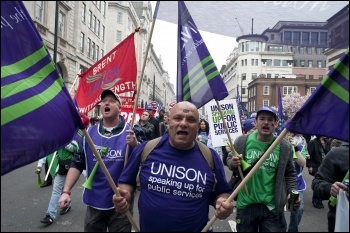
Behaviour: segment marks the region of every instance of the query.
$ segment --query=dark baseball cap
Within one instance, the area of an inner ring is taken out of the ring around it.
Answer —
[[[114,96],[116,100],[120,103],[121,106],[122,104],[122,102],[118,94],[116,94],[112,91],[108,89],[104,90],[103,91],[101,94],[101,102],[108,94],[109,96],[109,94]]]
[[[256,118],[258,118],[259,114],[262,112],[268,112],[273,114],[275,118],[276,122],[278,118],[276,111],[271,108],[272,107],[266,106],[264,106],[260,108],[259,109],[256,114]]]

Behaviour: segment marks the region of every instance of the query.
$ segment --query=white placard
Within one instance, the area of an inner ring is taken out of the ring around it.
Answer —
[[[226,146],[228,141],[228,136],[225,129],[216,101],[213,100],[205,105],[206,112],[208,116],[208,120],[210,127],[210,134],[212,141],[213,147]],[[239,115],[237,104],[235,99],[226,100],[218,101],[220,105],[222,113],[226,123],[233,144],[236,137],[242,135],[242,130]]]

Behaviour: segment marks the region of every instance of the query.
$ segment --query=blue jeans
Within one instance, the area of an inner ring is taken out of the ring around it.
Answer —
[[[66,175],[60,175],[58,174],[54,177],[53,182],[53,189],[51,197],[48,208],[46,213],[50,215],[52,219],[55,219],[57,214],[58,204],[59,199],[62,193],[64,184],[66,177]]]
[[[262,204],[252,204],[242,209],[237,209],[236,221],[237,225],[237,232],[286,232],[286,222],[284,212],[280,213],[282,214],[276,215],[270,211],[266,205]]]
[[[293,210],[290,214],[290,221],[289,225],[288,232],[298,232],[298,226],[301,221],[304,210],[304,204],[303,195],[303,191],[299,191],[299,195],[301,202],[299,207],[298,210],[294,211]]]

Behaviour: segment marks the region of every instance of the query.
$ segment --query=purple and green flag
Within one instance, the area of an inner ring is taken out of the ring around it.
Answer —
[[[329,72],[324,78],[321,83],[312,94],[305,103],[290,121],[286,122],[285,126],[290,131],[302,134],[317,135],[321,135],[349,142],[349,47]]]
[[[5,174],[48,155],[69,143],[79,128],[84,128],[78,112],[65,86],[62,78],[56,68],[46,48],[44,43],[24,5],[21,1],[1,1],[1,122],[1,175]]]
[[[185,1],[178,1],[178,40],[177,83],[177,102],[184,101],[188,101],[194,104],[198,109],[213,99],[218,101],[223,99],[228,96],[228,91],[218,70],[201,36],[199,31],[192,18],[184,2]]]
[[[284,118],[283,108],[281,92],[280,87],[281,86],[277,85],[278,93],[278,127],[276,128],[276,132],[278,136],[282,131],[283,130]]]

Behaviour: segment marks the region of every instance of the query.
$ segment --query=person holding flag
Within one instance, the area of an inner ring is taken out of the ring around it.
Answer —
[[[92,172],[97,162],[92,150],[88,145],[86,138],[84,136],[83,143],[83,149],[80,153],[76,153],[72,161],[64,186],[62,194],[59,200],[59,204],[60,208],[64,208],[70,205],[71,201],[70,195],[73,187],[79,178],[82,171],[86,169],[88,180],[91,180],[91,188],[85,188],[83,194],[83,201],[87,206],[84,227],[84,231],[92,232],[110,232],[131,231],[132,226],[126,215],[115,212],[112,200],[112,196],[114,192],[100,166],[97,167],[96,174]],[[93,125],[88,129],[88,133],[100,154],[114,182],[117,183],[120,174],[124,167],[127,145],[130,146],[129,153],[142,142],[147,140],[140,126],[131,129],[130,126],[120,114],[120,110],[122,106],[122,102],[119,96],[112,91],[108,89],[101,92],[101,107],[102,121],[97,125]]]
[[[236,221],[238,232],[261,232],[265,231],[278,232],[285,232],[287,228],[284,213],[284,207],[289,197],[289,193],[293,190],[297,190],[296,181],[296,173],[293,162],[291,145],[285,140],[282,140],[280,144],[275,148],[269,156],[257,170],[247,183],[249,194],[242,190],[238,193],[236,205],[237,209]],[[234,144],[236,150],[240,156],[234,156],[230,152],[227,159],[227,163],[230,170],[237,171],[241,164],[240,160],[243,159],[248,163],[252,165],[260,159],[260,158],[271,145],[275,139],[273,133],[278,125],[278,118],[276,113],[271,107],[265,106],[257,111],[255,122],[256,130],[252,133],[243,135],[236,138]],[[299,198],[294,205],[294,210],[298,209],[300,204]]]
[[[113,200],[116,211],[123,213],[132,208],[132,194],[136,188],[138,172],[139,174],[140,188],[139,207],[140,231],[152,232],[159,231],[166,232],[170,231],[179,232],[198,232],[208,223],[209,205],[215,206],[215,215],[220,219],[226,219],[233,211],[233,202],[225,202],[232,191],[226,179],[222,162],[215,150],[207,147],[196,139],[199,126],[199,114],[195,105],[186,101],[176,103],[170,113],[168,134],[163,135],[159,142],[140,167],[141,157],[145,147],[145,142],[134,150],[118,181],[118,188],[120,195],[113,195]],[[208,150],[214,164],[214,170],[209,166],[199,147],[204,147]],[[163,172],[165,169],[172,172]]]

